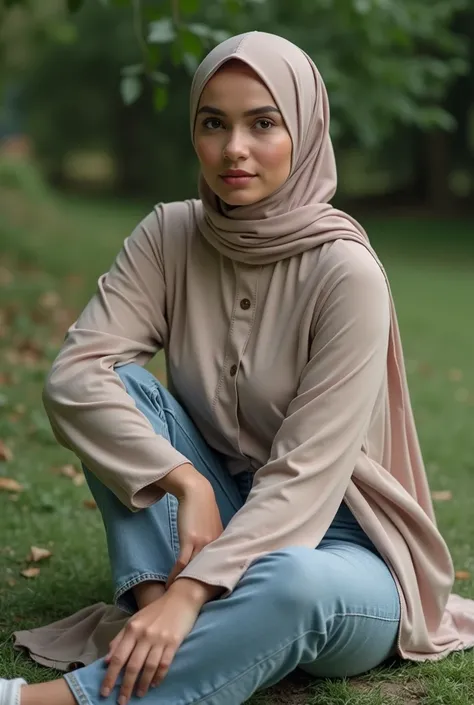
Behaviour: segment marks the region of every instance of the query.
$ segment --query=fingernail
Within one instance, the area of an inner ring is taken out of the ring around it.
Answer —
[[[110,694],[110,689],[108,688],[103,688],[101,691],[101,695],[104,697],[108,697]]]
[[[127,700],[125,696],[120,696],[118,699],[118,705],[126,705],[126,700]]]
[[[139,697],[143,697],[145,695],[145,691],[143,690],[138,690],[137,692],[137,696]]]

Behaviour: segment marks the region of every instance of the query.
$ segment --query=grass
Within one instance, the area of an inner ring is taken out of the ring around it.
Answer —
[[[48,623],[94,602],[111,600],[111,585],[103,531],[98,513],[83,505],[89,496],[85,486],[77,486],[53,469],[78,461],[55,442],[41,404],[42,381],[63,339],[66,329],[93,293],[97,276],[107,269],[125,237],[148,208],[137,205],[54,198],[47,204],[31,208],[11,195],[0,214],[0,437],[13,453],[9,462],[0,462],[0,475],[14,478],[24,486],[21,493],[0,492],[0,676],[22,676],[31,682],[54,678],[59,674],[36,665],[11,648],[11,631]],[[366,223],[374,243],[387,268],[395,296],[404,343],[411,392],[423,451],[433,490],[451,490],[454,499],[436,503],[438,522],[453,554],[456,569],[474,574],[474,524],[471,519],[474,484],[474,457],[472,435],[474,412],[474,339],[472,324],[474,295],[472,222],[371,219]],[[257,694],[251,705],[285,703],[289,705],[471,705],[474,701],[474,652],[454,654],[437,664],[398,664],[346,682],[315,682],[297,674],[277,687]],[[42,572],[32,580],[21,577],[31,545],[50,548],[53,557],[38,564]],[[471,578],[457,582],[454,589],[462,595],[474,595]],[[163,372],[163,360],[159,355],[149,366],[157,375]]]

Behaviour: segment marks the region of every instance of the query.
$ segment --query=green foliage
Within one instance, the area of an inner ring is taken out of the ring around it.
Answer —
[[[383,151],[384,164],[405,183],[421,148],[420,131],[451,130],[459,119],[457,153],[463,156],[463,169],[471,169],[467,138],[472,82],[466,71],[474,62],[474,7],[465,0],[343,0],[223,0],[86,0],[74,3],[75,12],[67,13],[67,0],[42,0],[41,8],[28,0],[10,0],[14,5],[3,16],[23,14],[29,60],[8,74],[11,59],[2,64],[0,80],[6,75],[11,85],[22,87],[24,99],[20,107],[42,163],[51,177],[59,178],[68,154],[80,150],[104,151],[116,160],[119,188],[129,194],[158,194],[163,200],[195,194],[195,161],[188,136],[188,98],[191,75],[210,48],[228,36],[255,29],[281,34],[299,45],[314,59],[327,85],[331,104],[331,131],[339,155],[356,146],[375,156]],[[416,174],[430,172],[417,161]],[[452,85],[456,85],[457,99],[452,99]],[[9,44],[16,45],[12,32]]]
[[[229,36],[229,32],[215,27],[218,21],[235,32],[258,28],[279,33],[305,48],[319,66],[330,92],[333,114],[333,136],[348,136],[365,145],[373,146],[380,143],[393,129],[394,124],[415,125],[423,129],[438,127],[449,130],[455,126],[453,118],[440,104],[453,78],[467,71],[466,41],[451,30],[453,18],[467,7],[467,0],[377,0],[295,0],[291,4],[286,0],[236,0],[223,0],[205,5],[194,0],[171,0],[145,12],[139,0],[116,0],[119,5],[130,5],[136,16],[136,26],[146,26],[145,41],[142,45],[145,66],[151,79],[167,48],[175,65],[183,64],[192,74],[206,50]],[[138,83],[125,78],[122,93],[129,101],[139,96]],[[153,55],[152,49],[157,46],[163,50]],[[164,89],[161,85],[157,90],[164,94]]]
[[[117,10],[126,12],[133,25],[134,40],[141,58],[140,70],[122,70],[121,96],[127,105],[138,101],[147,81],[155,93],[153,104],[159,110],[168,104],[166,80],[163,76],[164,65],[183,66],[191,75],[208,49],[230,35],[255,28],[282,34],[304,48],[316,62],[326,82],[331,98],[334,137],[349,138],[367,146],[379,145],[397,125],[414,125],[422,129],[440,128],[450,131],[456,123],[442,105],[444,97],[454,78],[468,71],[467,49],[468,39],[452,29],[454,19],[468,7],[468,0],[370,0],[271,0],[173,0],[165,2],[137,0],[67,0],[69,10],[80,13],[98,3],[109,10],[111,23]],[[10,3],[23,4],[27,0],[10,0]]]

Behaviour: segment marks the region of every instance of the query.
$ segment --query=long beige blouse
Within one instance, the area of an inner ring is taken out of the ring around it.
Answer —
[[[249,498],[219,538],[203,549],[180,575],[225,587],[228,595],[256,557],[289,545],[317,546],[327,530],[343,498],[384,557],[397,582],[403,608],[398,651],[408,659],[434,658],[474,643],[474,603],[453,596],[457,625],[447,610],[441,628],[438,622],[452,586],[452,566],[446,546],[433,522],[414,499],[418,492],[427,502],[427,486],[424,480],[409,494],[393,475],[403,475],[404,449],[391,447],[390,425],[398,422],[387,397],[387,352],[390,324],[390,297],[384,274],[369,250],[358,242],[340,239],[268,265],[244,265],[224,257],[201,236],[196,226],[197,200],[157,206],[127,239],[110,271],[100,277],[97,292],[70,330],[45,384],[44,403],[58,442],[71,449],[132,512],[151,505],[164,495],[155,483],[187,459],[154,431],[149,421],[136,407],[113,367],[134,361],[144,366],[161,348],[165,351],[171,390],[190,415],[209,445],[224,455],[230,474],[250,469],[256,474]]]

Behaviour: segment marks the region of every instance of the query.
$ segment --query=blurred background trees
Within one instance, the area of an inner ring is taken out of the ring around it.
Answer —
[[[327,85],[332,109],[332,133],[338,158],[340,185],[338,200],[357,200],[361,205],[435,210],[466,209],[474,200],[474,5],[465,0],[251,0],[34,0],[4,0],[0,16],[0,83],[3,109],[0,120],[0,139],[11,144],[13,136],[27,135],[42,172],[50,182],[63,188],[93,190],[160,201],[196,196],[196,163],[189,138],[188,97],[192,72],[207,51],[226,36],[254,29],[278,33],[300,45],[315,60]]]

